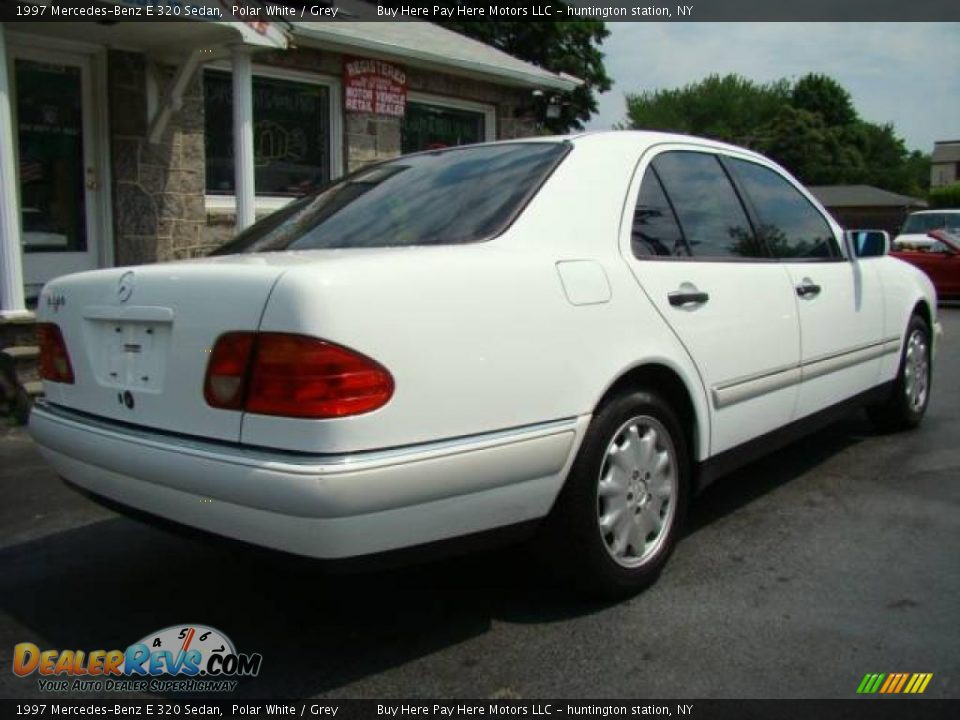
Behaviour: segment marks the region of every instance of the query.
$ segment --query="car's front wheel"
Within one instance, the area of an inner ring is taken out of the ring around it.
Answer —
[[[690,466],[686,440],[676,414],[662,398],[650,391],[631,391],[607,401],[592,420],[548,526],[554,548],[559,550],[555,563],[579,588],[597,596],[618,597],[639,591],[654,581],[668,558],[681,532],[689,489]]]
[[[931,383],[931,337],[930,328],[926,320],[919,315],[913,315],[908,325],[901,355],[900,365],[891,396],[884,404],[868,408],[868,414],[876,426],[884,430],[899,430],[917,427],[924,416],[929,400]]]

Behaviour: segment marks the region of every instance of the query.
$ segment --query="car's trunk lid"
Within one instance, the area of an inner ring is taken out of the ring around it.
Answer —
[[[250,255],[208,261],[110,269],[69,276],[52,281],[44,288],[38,309],[40,320],[57,323],[63,333],[75,377],[74,384],[44,383],[48,400],[64,407],[144,427],[239,442],[242,412],[214,409],[204,400],[203,383],[210,351],[218,336],[228,331],[256,331],[271,290],[284,269],[282,264],[271,264]]]

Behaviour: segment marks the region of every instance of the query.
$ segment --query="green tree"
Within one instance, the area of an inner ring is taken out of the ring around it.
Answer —
[[[792,83],[786,79],[768,83],[757,83],[737,75],[713,76],[678,89],[650,91],[627,96],[627,127],[671,131],[703,136],[749,147],[770,156],[807,184],[867,184],[906,194],[921,195],[928,184],[929,156],[916,152],[910,154],[892,126],[870,123],[860,118],[846,89],[827,75],[809,74]]]
[[[915,194],[922,196],[929,190],[930,186],[931,164],[931,155],[914,149],[907,158],[907,165],[911,186],[916,189],[916,193],[912,190],[910,194]]]
[[[798,80],[794,85],[790,94],[790,103],[794,108],[807,111],[819,115],[828,126],[842,126],[854,123],[858,118],[849,93],[838,83],[826,75],[811,73]]]
[[[756,142],[760,128],[770,123],[787,104],[789,99],[789,83],[784,80],[767,84],[757,84],[740,76],[731,74],[726,76],[712,75],[699,82],[676,89],[649,91],[627,97],[629,127],[694,134],[732,143],[751,145]]]
[[[960,181],[930,190],[928,197],[932,208],[956,208],[960,207]]]
[[[772,119],[758,130],[755,141],[748,144],[754,149],[775,159],[809,185],[845,183],[844,170],[861,163],[859,154],[844,147],[836,132],[826,124],[820,115],[807,110],[784,105]]]
[[[583,128],[583,124],[597,109],[596,94],[610,90],[611,81],[606,71],[600,46],[609,33],[604,22],[588,20],[580,21],[487,21],[454,19],[432,21],[437,24],[501,50],[509,54],[554,72],[571,74],[585,83],[573,91],[562,95],[559,118],[544,119],[545,127],[552,132],[560,133]],[[457,0],[440,0],[437,5],[448,7],[473,4]],[[404,5],[403,0],[382,0],[379,4],[393,6]],[[535,6],[534,0],[526,0],[524,4]]]

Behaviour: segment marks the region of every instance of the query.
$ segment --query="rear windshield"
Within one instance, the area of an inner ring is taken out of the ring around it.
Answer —
[[[567,143],[539,142],[453,148],[403,157],[359,171],[264,218],[215,251],[214,255],[292,250],[458,244],[486,240],[504,230],[570,148]]]
[[[925,213],[923,214],[915,214],[908,217],[901,231],[904,234],[919,234],[939,229],[946,229],[952,232],[960,231],[960,213]]]

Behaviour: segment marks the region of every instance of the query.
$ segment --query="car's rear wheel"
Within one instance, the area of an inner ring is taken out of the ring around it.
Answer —
[[[638,591],[653,582],[666,562],[680,534],[687,501],[690,473],[687,443],[677,416],[664,400],[650,391],[631,391],[606,402],[592,420],[548,526],[552,546],[560,549],[553,563],[581,589],[590,594],[618,598]]]
[[[914,315],[909,322],[901,355],[900,365],[891,396],[884,404],[868,408],[868,414],[877,427],[884,430],[899,430],[917,427],[925,414],[929,400],[931,383],[931,333],[927,322],[921,315]]]

